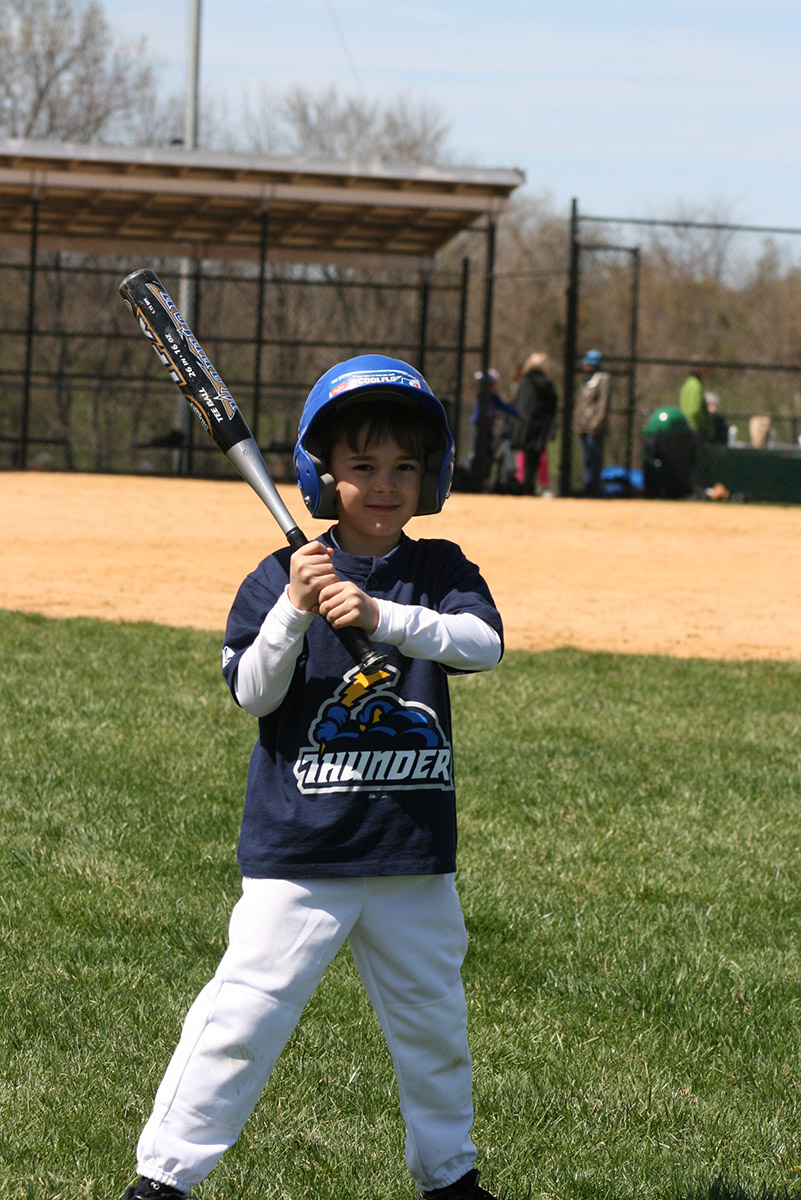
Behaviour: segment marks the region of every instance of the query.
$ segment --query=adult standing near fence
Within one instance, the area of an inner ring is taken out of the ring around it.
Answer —
[[[598,498],[601,494],[601,473],[603,465],[603,453],[604,439],[608,426],[611,391],[611,375],[602,370],[603,353],[596,349],[591,349],[580,359],[585,378],[574,407],[573,428],[580,441],[584,467],[584,496]]]
[[[549,360],[543,352],[531,353],[522,365],[514,399],[514,404],[520,416],[511,444],[521,461],[517,477],[524,494],[534,494],[538,482],[544,491],[549,483],[547,460],[547,443],[552,433],[558,402],[556,390],[549,376]]]
[[[713,419],[707,404],[704,382],[708,373],[706,366],[694,359],[690,373],[681,387],[679,399],[679,407],[699,440],[708,441],[713,440],[714,428]]]

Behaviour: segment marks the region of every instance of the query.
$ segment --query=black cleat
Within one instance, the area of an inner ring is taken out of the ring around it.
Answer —
[[[477,1170],[473,1169],[456,1181],[442,1188],[424,1192],[418,1191],[416,1200],[497,1200],[494,1196],[478,1184],[479,1174]]]
[[[155,1180],[140,1178],[138,1184],[128,1187],[123,1196],[123,1200],[191,1200],[188,1194],[168,1185]]]

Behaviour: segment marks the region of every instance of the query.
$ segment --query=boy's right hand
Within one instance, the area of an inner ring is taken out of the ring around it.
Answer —
[[[326,585],[339,580],[332,566],[333,549],[318,541],[310,541],[293,552],[290,561],[290,576],[288,588],[288,598],[294,607],[302,611],[318,612],[319,592]]]

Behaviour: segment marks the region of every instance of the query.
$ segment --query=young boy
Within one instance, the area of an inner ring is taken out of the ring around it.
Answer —
[[[479,571],[452,542],[408,539],[402,529],[413,515],[438,512],[448,494],[453,470],[453,441],[443,408],[419,373],[400,360],[369,354],[340,363],[322,376],[309,395],[301,418],[295,456],[299,485],[312,515],[337,522],[320,540],[270,555],[241,585],[227,622],[222,671],[237,703],[259,719],[259,737],[251,758],[238,854],[244,889],[231,917],[228,948],[215,975],[193,1004],[138,1145],[139,1183],[126,1191],[125,1200],[186,1197],[237,1138],[322,974],[346,940],[391,1052],[407,1134],[406,1162],[422,1200],[494,1200],[478,1183],[472,1125],[471,1068],[460,970],[466,949],[465,927],[454,885],[456,826],[447,674],[492,669],[502,656],[502,622]],[[366,674],[354,665],[336,630],[358,627],[386,654],[386,666]]]

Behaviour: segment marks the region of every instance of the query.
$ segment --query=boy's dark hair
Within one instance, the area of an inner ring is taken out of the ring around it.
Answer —
[[[319,456],[329,463],[331,450],[336,443],[344,440],[353,451],[375,442],[393,438],[404,452],[417,459],[426,467],[430,455],[442,449],[443,434],[435,418],[419,406],[398,399],[395,393],[375,393],[326,414],[315,425],[312,439]]]

